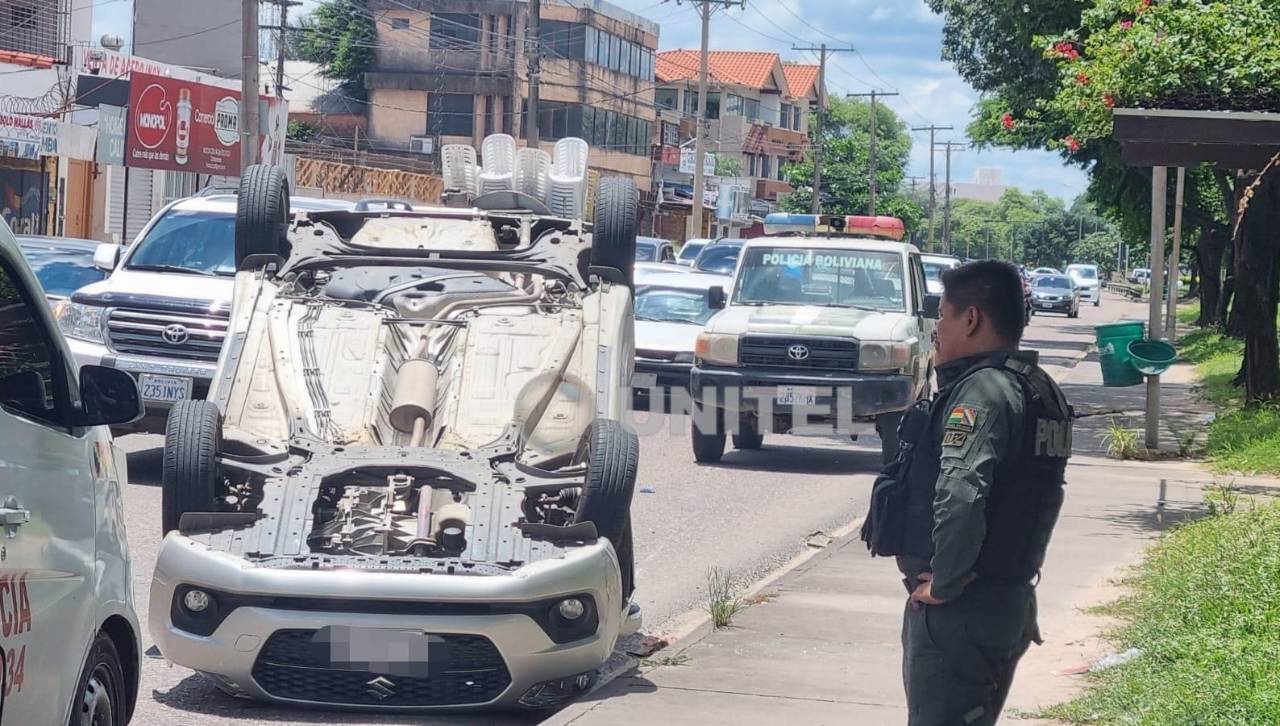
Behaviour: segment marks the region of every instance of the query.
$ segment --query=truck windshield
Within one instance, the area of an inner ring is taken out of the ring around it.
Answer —
[[[1073,277],[1079,279],[1090,280],[1097,279],[1097,269],[1085,267],[1087,268],[1072,268],[1068,270],[1068,274]]]
[[[222,212],[202,211],[187,211],[171,209],[153,226],[126,263],[126,269],[150,270],[207,275],[233,276],[235,271],[234,256],[234,215]]]
[[[901,255],[890,252],[820,248],[780,248],[754,247],[747,252],[735,292],[734,302],[740,304],[816,305],[821,306],[867,308],[886,311],[905,311],[905,297]]]

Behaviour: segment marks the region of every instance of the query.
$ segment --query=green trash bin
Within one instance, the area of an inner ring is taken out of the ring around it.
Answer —
[[[1145,324],[1140,321],[1124,321],[1095,327],[1096,341],[1099,352],[1100,363],[1104,387],[1120,387],[1138,385],[1144,382],[1143,375],[1133,366],[1129,350],[1129,344],[1134,341],[1141,341],[1144,336]]]

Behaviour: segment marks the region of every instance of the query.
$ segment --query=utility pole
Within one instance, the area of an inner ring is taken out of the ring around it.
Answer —
[[[818,102],[816,145],[814,152],[814,173],[811,206],[811,213],[815,215],[821,213],[821,166],[825,148],[824,134],[827,96],[825,82],[827,57],[828,53],[839,52],[854,52],[854,48],[828,48],[827,44],[823,43],[816,47],[807,47],[793,46],[793,51],[814,52],[819,53]]]
[[[869,150],[869,216],[876,216],[877,176],[877,97],[898,96],[898,92],[879,92],[874,90],[868,93],[850,93],[845,96],[850,98],[863,97],[870,97],[870,127]]]
[[[744,5],[742,0],[694,0],[694,6],[700,16],[701,24],[700,59],[697,113],[695,121],[695,130],[694,191],[687,231],[687,240],[701,236],[705,187],[704,165],[706,156],[705,138],[707,122],[706,109],[709,68],[709,37],[711,16],[715,9]]]
[[[259,25],[259,30],[271,30],[280,32],[277,50],[275,80],[275,97],[282,99],[286,88],[284,84],[284,65],[287,58],[287,52],[289,39],[288,32],[297,29],[288,27],[288,8],[298,6],[302,4],[296,0],[263,0],[263,2],[280,6],[279,25]]]
[[[936,205],[936,189],[934,161],[935,139],[936,132],[942,130],[952,130],[953,126],[943,126],[932,125],[925,127],[913,127],[912,131],[916,132],[928,130],[930,137],[929,200],[929,228],[928,251],[934,251],[934,221]]]
[[[965,144],[947,141],[942,144],[945,148],[945,176],[946,180],[944,210],[943,247],[944,254],[951,254],[950,228],[951,208],[951,157],[953,148],[963,148]]]
[[[239,112],[241,143],[240,151],[242,170],[257,162],[259,121],[258,116],[259,81],[258,28],[259,0],[242,0],[242,39],[241,100]]]
[[[540,96],[540,65],[542,50],[540,35],[541,8],[542,0],[532,0],[529,4],[530,16],[526,30],[528,61],[528,93],[526,119],[526,143],[529,148],[540,148],[539,114]]]

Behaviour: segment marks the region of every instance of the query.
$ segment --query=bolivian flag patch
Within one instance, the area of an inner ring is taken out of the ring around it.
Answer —
[[[948,416],[946,423],[946,428],[951,430],[967,432],[973,432],[977,425],[978,420],[977,409],[969,406],[955,406]]]

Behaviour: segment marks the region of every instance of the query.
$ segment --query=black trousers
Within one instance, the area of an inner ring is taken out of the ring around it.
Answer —
[[[908,726],[989,726],[997,722],[1010,689],[1017,664],[1033,640],[1039,642],[1034,591],[1030,585],[1006,586],[979,586],[975,582],[957,600],[938,606],[905,607],[902,637],[903,651],[903,676],[909,712]]]

